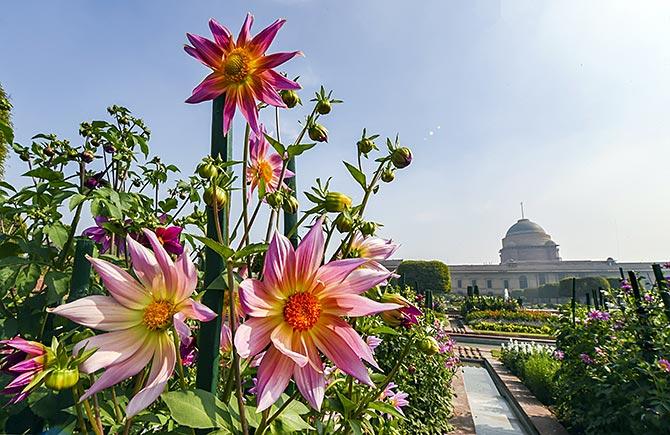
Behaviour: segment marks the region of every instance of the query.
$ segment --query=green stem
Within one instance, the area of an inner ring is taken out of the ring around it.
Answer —
[[[248,427],[247,423],[241,381],[239,354],[233,349],[232,353],[233,357],[232,363],[232,367],[235,377],[236,394],[240,420],[240,423],[243,435],[248,435]],[[234,295],[235,289],[235,282],[233,272],[233,263],[229,260],[227,263],[227,270],[228,286],[230,294],[229,301],[229,313],[231,336],[231,342],[234,342],[236,330],[236,324],[235,320],[236,316],[235,307],[235,299]]]
[[[188,387],[187,386],[185,376],[180,350],[180,341],[176,330],[174,330],[172,336],[173,334],[173,341],[175,346],[177,363],[180,380],[180,385],[182,390],[186,391]]]
[[[72,387],[72,393],[74,397],[76,411],[77,413],[77,417],[80,428],[82,434],[86,435],[88,432],[86,424],[83,418],[82,404],[79,401],[79,396],[76,387]]]
[[[115,415],[117,423],[121,423],[121,422],[123,418],[118,401],[115,389],[115,386],[112,386],[111,391],[112,399],[114,407]]]
[[[265,431],[274,420],[287,408],[290,403],[298,397],[299,391],[296,390],[277,410],[274,414],[267,419],[265,425],[259,425],[256,435],[263,435]]]
[[[98,425],[90,405],[87,398],[82,402],[88,419],[91,426],[96,435],[102,435],[102,429]],[[77,393],[76,400],[79,400],[79,397],[81,397],[81,387],[79,383],[75,386]]]
[[[147,373],[146,367],[142,372],[135,376],[136,380],[135,385],[133,389],[133,396],[137,394],[141,388],[144,382],[144,379]],[[124,426],[124,430],[123,434],[128,435],[131,427],[133,418],[127,418]]]
[[[242,213],[245,229],[249,227],[248,210],[248,191],[247,186],[248,182],[247,177],[247,171],[249,155],[249,141],[250,127],[247,122],[245,130],[244,144],[242,174]],[[242,243],[249,243],[249,239],[248,232],[245,231],[242,239]]]

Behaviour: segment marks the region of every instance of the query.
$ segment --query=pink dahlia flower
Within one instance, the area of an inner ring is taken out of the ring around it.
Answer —
[[[357,233],[352,242],[349,257],[364,258],[378,261],[385,260],[392,256],[400,246],[392,242],[392,240],[387,240],[372,236],[365,237]]]
[[[168,227],[158,227],[155,229],[155,233],[158,239],[167,252],[171,254],[180,255],[182,254],[184,250],[183,246],[180,241],[180,237],[183,230],[183,228],[176,226],[172,226]]]
[[[398,392],[393,395],[389,397],[391,404],[397,411],[404,415],[402,408],[408,405],[409,401],[407,400],[408,394],[399,390]]]
[[[250,34],[254,16],[248,13],[238,37],[234,39],[230,31],[213,19],[208,22],[215,41],[203,37],[187,33],[187,37],[192,46],[185,45],[186,52],[213,70],[193,91],[192,96],[187,99],[186,103],[196,103],[214,99],[222,94],[226,94],[223,118],[224,132],[228,133],[237,105],[254,132],[260,136],[261,132],[258,121],[257,100],[276,107],[286,107],[277,91],[301,89],[299,85],[276,72],[272,69],[302,53],[299,51],[283,52],[267,55],[265,54],[279,30],[284,25],[285,19],[277,20],[252,38]]]
[[[266,192],[273,192],[278,190],[283,163],[282,158],[276,153],[268,153],[269,145],[267,140],[264,135],[264,130],[261,125],[261,134],[252,134],[250,141],[250,163],[247,172],[248,179],[251,184],[252,193],[262,182]],[[284,173],[284,179],[295,176],[293,172],[287,169]]]
[[[180,255],[174,263],[153,232],[143,230],[153,248],[153,252],[128,236],[126,240],[137,280],[124,270],[104,260],[89,258],[111,296],[90,296],[56,307],[50,311],[81,325],[108,332],[80,341],[74,348],[75,353],[84,348],[97,348],[96,352],[80,365],[80,370],[86,373],[93,373],[104,368],[105,372],[99,378],[83,395],[82,400],[100,391],[137,374],[151,362],[151,368],[145,385],[128,403],[126,411],[128,417],[133,416],[150,405],[163,391],[173,372],[176,360],[176,349],[169,331],[176,332],[182,340],[190,337],[190,329],[184,319],[210,320],[217,315],[207,307],[191,298],[197,284],[197,272],[187,253]]]
[[[246,279],[240,284],[240,299],[243,310],[250,317],[238,328],[234,342],[237,350],[243,359],[255,355],[268,348],[258,369],[257,404],[259,411],[265,410],[277,400],[293,377],[300,392],[315,409],[320,409],[323,400],[325,387],[324,370],[319,351],[334,363],[339,369],[366,384],[374,386],[362,359],[377,368],[371,349],[352,327],[342,317],[365,316],[401,307],[397,304],[376,302],[359,295],[389,277],[390,272],[360,268],[369,260],[361,259],[345,259],[321,265],[324,253],[323,218],[319,218],[295,251],[287,238],[276,232],[267,251],[263,272],[264,280]]]
[[[16,337],[12,339],[0,341],[0,355],[4,355],[0,361],[0,371],[15,377],[0,393],[13,396],[7,404],[13,404],[25,399],[39,382],[32,382],[42,373],[47,362],[47,348],[40,343],[26,340],[20,337]]]

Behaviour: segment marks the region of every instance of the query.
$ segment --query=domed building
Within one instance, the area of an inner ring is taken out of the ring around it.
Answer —
[[[649,280],[653,280],[652,263],[619,263],[610,257],[604,260],[562,260],[559,254],[558,245],[540,225],[526,218],[522,217],[508,229],[502,241],[499,264],[480,264],[450,265],[452,292],[465,294],[468,286],[478,286],[481,295],[502,295],[505,289],[511,291],[537,288],[544,284],[559,282],[562,278],[575,277],[597,277],[616,278],[620,276],[619,267],[626,271],[633,270]],[[386,260],[383,264],[393,270],[402,260]]]

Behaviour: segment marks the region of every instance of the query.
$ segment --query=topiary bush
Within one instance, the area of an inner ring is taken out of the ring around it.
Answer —
[[[417,292],[428,290],[445,293],[451,291],[451,279],[449,269],[447,265],[437,260],[428,261],[410,260],[403,260],[395,272],[400,275],[400,282],[411,287]]]

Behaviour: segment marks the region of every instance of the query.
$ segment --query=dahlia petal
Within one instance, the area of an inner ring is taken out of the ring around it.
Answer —
[[[265,349],[271,341],[270,337],[272,332],[279,324],[282,320],[277,316],[267,317],[257,318],[253,317],[249,318],[237,328],[234,339],[236,350],[242,358],[246,358],[256,355]]]
[[[260,85],[254,88],[255,93],[257,98],[262,101],[269,105],[282,108],[287,108],[281,97],[273,87],[268,84],[265,84],[261,82]]]
[[[372,269],[367,267],[354,270],[332,292],[340,294],[342,293],[359,294],[366,291],[388,279],[391,275],[391,272],[382,267],[382,270]]]
[[[189,326],[184,321],[185,317],[183,313],[179,312],[173,316],[173,324],[176,331],[179,337],[180,342],[183,342],[189,340],[191,335],[191,330]]]
[[[193,46],[199,53],[201,57],[208,66],[214,69],[219,67],[223,59],[223,52],[222,48],[212,41],[208,39],[198,35],[187,33],[186,36]]]
[[[26,340],[20,337],[16,337],[12,339],[4,340],[0,341],[0,343],[14,348],[29,354],[32,355],[41,355],[45,353],[45,346],[40,343]]]
[[[187,251],[184,251],[177,259],[175,263],[178,280],[178,285],[177,292],[175,296],[175,302],[179,303],[185,299],[190,298],[197,286],[197,271]]]
[[[320,217],[311,228],[302,240],[295,252],[295,267],[297,275],[297,281],[300,283],[306,283],[311,282],[312,278],[319,268],[323,259],[325,241],[322,228],[323,217]]]
[[[253,23],[254,18],[251,13],[247,13],[246,17],[239,34],[237,42],[237,46],[247,45],[250,39],[250,34]]]
[[[264,56],[259,60],[258,65],[258,69],[269,69],[274,68],[286,62],[296,56],[302,55],[302,51],[295,51],[291,52],[280,52]]]
[[[215,73],[211,73],[197,86],[193,89],[192,94],[185,102],[190,104],[194,104],[209,100],[213,100],[224,93],[226,89],[226,85],[219,74]]]
[[[216,317],[216,313],[212,311],[209,307],[191,298],[190,298],[183,301],[177,306],[176,310],[179,312],[184,314],[187,318],[202,321],[209,321]]]
[[[333,330],[322,325],[318,325],[311,330],[314,342],[324,355],[328,358],[341,370],[368,385],[374,385],[371,380],[368,371],[360,359],[359,355],[356,354],[347,343],[344,338],[337,333],[333,334]]]
[[[80,364],[79,369],[83,372],[89,374],[93,373],[100,369],[116,364],[121,363],[134,354],[144,342],[147,336],[148,332],[143,326],[138,326],[131,329],[111,332],[94,336],[83,340],[74,345],[73,354],[77,356],[82,348],[87,350],[98,349],[86,360]]]
[[[157,337],[149,335],[135,353],[120,363],[109,366],[93,385],[87,390],[80,400],[82,401],[94,394],[137,374],[149,363],[158,345]]]
[[[268,26],[260,32],[255,36],[253,38],[250,43],[259,53],[264,53],[269,47],[279,31],[286,21],[285,19],[278,19],[273,23]]]
[[[292,360],[273,347],[271,347],[264,356],[258,369],[256,390],[257,392],[257,412],[260,412],[268,408],[277,401],[288,385],[290,379],[295,365]]]
[[[310,364],[303,367],[294,366],[293,376],[299,391],[312,407],[318,411],[319,411],[322,404],[325,392],[325,378],[323,373],[315,370]]]
[[[19,375],[10,382],[5,388],[7,394],[11,394],[17,390],[21,390],[32,381],[35,376],[35,372],[27,372]]]
[[[43,368],[45,358],[41,355],[24,360],[10,367],[8,370],[15,373],[30,372]]]
[[[235,92],[227,92],[225,98],[224,105],[223,122],[224,134],[228,134],[234,115],[237,104],[237,100]]]
[[[126,242],[131,259],[133,269],[136,275],[145,288],[152,289],[160,288],[164,286],[162,273],[155,256],[153,252],[139,243],[131,237],[127,237]]]
[[[294,333],[293,329],[287,322],[281,322],[272,332],[270,337],[274,346],[281,352],[293,360],[298,366],[303,367],[308,364],[308,358],[307,353],[300,339],[300,333]],[[300,353],[301,350],[305,353]]]
[[[164,390],[166,385],[174,370],[176,359],[176,350],[173,344],[167,335],[162,334],[159,339],[159,346],[154,355],[150,372],[145,387],[142,389],[131,399],[126,408],[126,417],[130,418],[149,406],[155,401]]]
[[[325,297],[322,301],[322,306],[324,311],[338,316],[343,316],[356,317],[372,315],[384,311],[398,309],[404,306],[392,303],[380,303],[363,296],[356,294],[339,294],[334,297]]]
[[[211,31],[214,37],[215,42],[220,46],[225,49],[229,47],[232,40],[232,33],[224,26],[214,19],[210,19],[209,22],[210,31]]]
[[[165,250],[160,242],[154,232],[147,229],[142,230],[152,247],[158,263],[163,274],[166,289],[163,289],[163,296],[173,299],[177,290],[178,279],[174,263],[167,252]]]
[[[240,110],[242,114],[249,124],[251,130],[258,134],[261,134],[259,125],[258,116],[258,110],[255,101],[254,97],[250,89],[242,88],[239,93],[238,100]]]
[[[264,283],[258,280],[251,278],[247,278],[240,283],[239,288],[239,295],[240,303],[245,314],[255,317],[265,317],[273,314],[277,314],[279,308],[278,305],[279,300],[267,292]]]
[[[87,256],[88,260],[96,271],[100,276],[106,288],[112,297],[122,305],[128,308],[136,310],[144,309],[151,302],[151,296],[140,283],[124,270],[117,266],[105,260],[97,259]]]
[[[206,60],[206,58],[196,49],[195,48],[188,45],[184,45],[184,51],[191,56],[202,63],[204,65],[208,67],[210,67],[210,66]]]
[[[283,90],[297,90],[302,88],[298,83],[287,78],[273,70],[270,69],[263,72],[261,76],[263,80],[267,82],[276,89]]]
[[[288,239],[278,232],[275,232],[268,248],[264,262],[264,266],[263,270],[265,287],[267,292],[272,294],[276,297],[280,295],[280,289],[292,289],[295,285],[295,281],[293,271],[295,260],[295,255],[293,247]]]
[[[320,267],[316,274],[315,279],[323,283],[326,290],[340,283],[354,271],[369,261],[365,259],[355,258],[347,259],[332,261]]]
[[[112,297],[95,295],[82,298],[72,302],[47,310],[52,313],[69,319],[74,322],[84,326],[105,331],[113,331],[127,329],[137,325],[142,321],[142,311],[134,310],[129,309],[120,304]]]
[[[341,318],[329,316],[329,323],[328,327],[336,334],[343,338],[347,345],[351,348],[354,353],[377,369],[380,369],[375,359],[371,348],[349,324]]]

